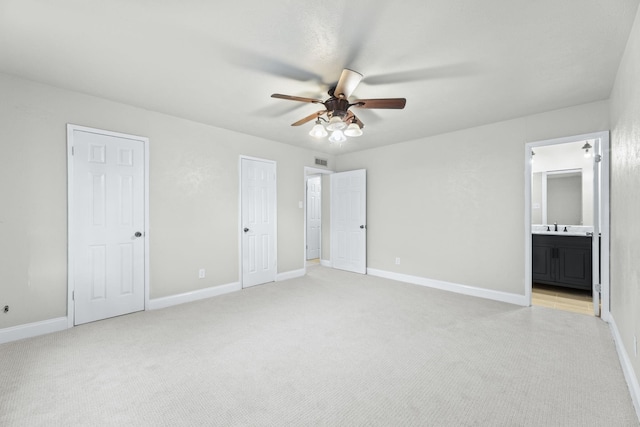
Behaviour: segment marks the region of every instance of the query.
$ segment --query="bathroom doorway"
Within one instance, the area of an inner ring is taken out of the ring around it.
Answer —
[[[525,149],[525,291],[530,304],[601,316],[606,322],[609,313],[609,131],[527,143]]]

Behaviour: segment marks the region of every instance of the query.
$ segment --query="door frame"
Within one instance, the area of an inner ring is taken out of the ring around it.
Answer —
[[[243,183],[242,170],[242,161],[247,160],[257,161],[274,164],[275,183],[274,194],[273,196],[275,200],[274,207],[274,241],[276,270],[274,276],[274,282],[277,278],[278,274],[278,243],[277,239],[278,233],[277,221],[278,207],[277,189],[278,185],[277,172],[277,161],[245,155],[240,155],[238,162],[238,175],[239,179],[238,184],[238,250],[239,280],[240,288],[245,289],[243,286],[243,235],[242,196]]]
[[[335,173],[335,171],[331,170],[305,166],[303,170],[304,196],[303,200],[303,239],[302,254],[304,270],[306,275],[306,254],[307,238],[306,234],[307,226],[307,211],[306,182],[307,178],[313,175],[329,175]],[[320,236],[320,261],[322,265],[322,250],[323,246],[322,241],[322,236]],[[324,191],[329,191],[330,196],[330,186],[327,188],[321,184],[322,189],[321,194],[324,194]],[[331,255],[329,261],[331,264]],[[330,223],[328,229],[330,230]]]
[[[67,301],[67,328],[74,328],[75,309],[74,302],[75,278],[73,273],[75,269],[76,248],[72,247],[73,237],[73,225],[76,221],[74,203],[75,203],[74,184],[73,152],[74,148],[74,131],[81,131],[114,137],[136,140],[143,144],[144,156],[143,170],[144,184],[144,268],[144,311],[149,308],[149,283],[150,279],[149,244],[150,233],[149,220],[149,138],[145,137],[100,129],[67,123],[67,235],[67,286],[68,290]]]
[[[609,322],[610,314],[610,199],[609,193],[610,175],[610,131],[605,131],[597,132],[525,143],[524,158],[525,165],[524,172],[525,198],[524,227],[525,261],[524,281],[525,285],[525,299],[531,307],[532,293],[532,259],[531,212],[532,206],[531,202],[532,194],[531,187],[532,181],[531,150],[537,147],[562,144],[594,139],[600,139],[601,169],[600,198],[601,248],[600,252],[601,258],[600,268],[601,284],[601,312],[600,316],[603,321]]]

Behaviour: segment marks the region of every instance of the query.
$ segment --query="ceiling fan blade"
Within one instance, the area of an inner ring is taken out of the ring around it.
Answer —
[[[385,74],[382,75],[368,76],[362,80],[364,84],[371,85],[392,84],[397,83],[403,83],[444,78],[459,77],[465,77],[478,73],[478,68],[476,64],[468,63],[458,63],[424,68]]]
[[[358,7],[356,20],[353,13],[340,13],[341,18],[341,22],[338,28],[338,35],[337,40],[340,40],[343,47],[345,56],[342,65],[358,69],[360,63],[359,59],[362,53],[371,43],[372,29],[377,28],[385,24],[383,21],[384,17],[384,11],[382,7]],[[346,11],[352,9],[353,5],[349,3],[344,3]]]
[[[363,77],[363,75],[355,71],[348,69],[344,69],[336,86],[334,93],[335,96],[339,98],[348,98],[359,84]]]
[[[312,120],[326,113],[326,110],[321,110],[306,117],[292,124],[291,126],[299,126]]]
[[[406,104],[406,98],[385,98],[383,99],[363,99],[354,101],[353,106],[358,108],[381,109],[403,109]]]
[[[276,59],[267,55],[260,53],[256,50],[244,49],[236,45],[217,43],[214,46],[213,52],[220,55],[229,62],[235,65],[252,70],[266,73],[277,76],[304,82],[313,81],[319,82],[322,81],[322,76],[291,64]]]
[[[294,96],[279,94],[272,94],[271,97],[274,98],[289,100],[304,102],[313,103],[318,103],[322,104],[324,101],[316,99],[303,97]]]

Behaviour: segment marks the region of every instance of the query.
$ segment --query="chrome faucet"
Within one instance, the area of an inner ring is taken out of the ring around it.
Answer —
[[[556,232],[558,231],[558,227],[557,222],[554,222],[554,231]]]

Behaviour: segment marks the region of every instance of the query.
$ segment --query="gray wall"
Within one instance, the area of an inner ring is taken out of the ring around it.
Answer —
[[[542,192],[542,173],[538,172],[532,174],[532,189],[531,202],[532,206],[531,221],[532,224],[542,224],[542,209],[543,205]]]
[[[635,21],[617,77],[611,99],[611,259],[611,313],[617,325],[625,347],[637,376],[640,375],[640,360],[633,354],[633,336],[640,338],[640,224],[638,218],[640,207],[640,83],[638,77],[640,73],[640,8]]]
[[[371,150],[339,156],[336,160],[338,171],[367,168],[368,267],[454,283],[524,295],[524,192],[525,142],[599,131],[608,129],[608,102],[603,101],[502,122]],[[401,265],[393,264],[396,257],[401,257]]]
[[[304,268],[304,216],[297,203],[304,200],[304,166],[314,166],[314,152],[173,117],[0,74],[0,226],[0,304],[11,306],[9,314],[0,314],[0,328],[66,316],[67,291],[67,215],[66,124],[70,123],[142,136],[150,137],[150,297],[157,298],[239,281],[238,227],[239,155],[248,155],[277,161],[278,193],[278,273]],[[207,279],[197,279],[197,270],[202,267],[207,269]]]
[[[322,177],[321,185],[322,191],[321,203],[322,211],[322,247],[321,260],[328,261],[330,260],[330,187],[330,175],[324,174]]]

